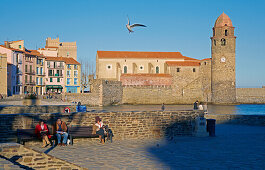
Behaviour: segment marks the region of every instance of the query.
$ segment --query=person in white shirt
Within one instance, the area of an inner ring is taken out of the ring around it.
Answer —
[[[202,102],[200,102],[198,107],[199,108],[197,109],[202,111],[203,109],[203,107]]]
[[[95,119],[95,123],[96,121],[95,126],[97,126],[96,133],[97,134],[99,135],[100,141],[103,145],[105,143],[104,138],[104,126],[102,120],[98,117],[100,116],[96,116]]]

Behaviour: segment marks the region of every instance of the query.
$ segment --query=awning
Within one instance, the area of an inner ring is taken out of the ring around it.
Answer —
[[[49,89],[62,89],[64,88],[60,85],[46,85],[46,88]]]

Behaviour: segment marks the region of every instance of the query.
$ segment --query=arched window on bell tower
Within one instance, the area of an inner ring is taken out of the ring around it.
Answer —
[[[229,35],[228,34],[228,30],[225,30],[225,36]]]
[[[223,37],[221,40],[221,45],[224,46],[226,45],[226,41]]]
[[[124,66],[124,74],[128,73],[127,72],[127,66]]]

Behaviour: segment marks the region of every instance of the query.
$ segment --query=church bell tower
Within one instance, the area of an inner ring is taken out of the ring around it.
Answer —
[[[216,104],[229,104],[236,103],[236,90],[235,67],[235,52],[236,38],[234,35],[234,28],[231,19],[223,12],[217,19],[213,28],[213,35],[211,38],[211,55],[212,57],[211,74],[212,102]]]

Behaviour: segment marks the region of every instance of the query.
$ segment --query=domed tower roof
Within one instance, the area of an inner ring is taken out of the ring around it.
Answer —
[[[215,23],[214,27],[219,27],[226,26],[233,27],[231,19],[227,16],[229,15],[227,15],[223,12],[217,19]]]

